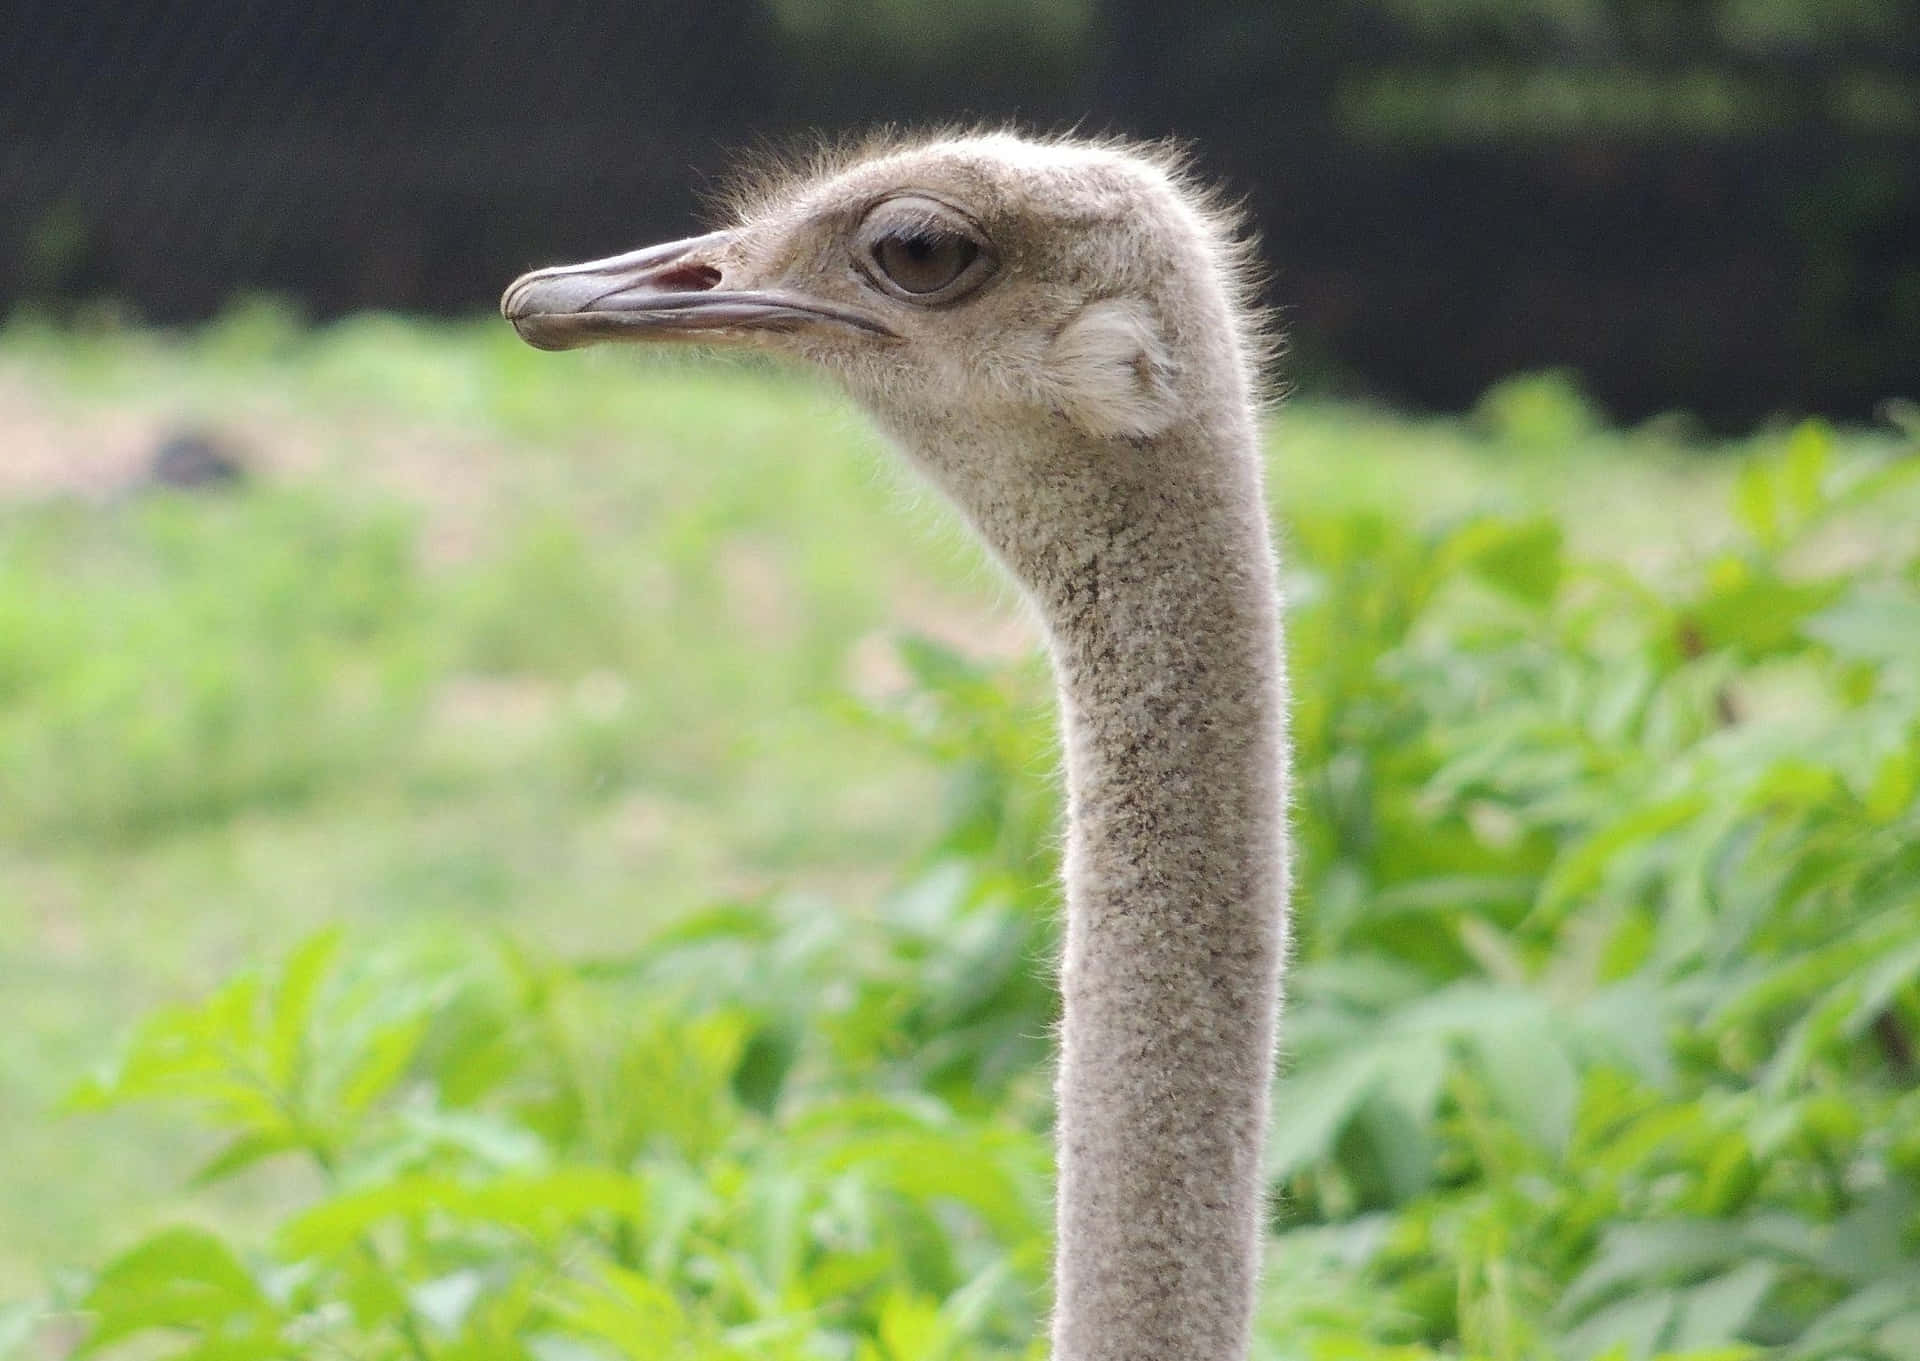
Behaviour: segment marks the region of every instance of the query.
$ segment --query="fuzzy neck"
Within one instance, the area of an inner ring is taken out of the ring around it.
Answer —
[[[1250,422],[1225,429],[1179,428],[1148,444],[1107,443],[1072,451],[1054,439],[1015,477],[1004,464],[973,485],[995,487],[993,502],[972,506],[975,523],[1026,586],[1046,625],[1061,694],[1069,800],[1062,1036],[1058,1078],[1058,1235],[1053,1361],[1235,1361],[1246,1356],[1263,1233],[1262,1153],[1286,933],[1285,732],[1277,589]]]

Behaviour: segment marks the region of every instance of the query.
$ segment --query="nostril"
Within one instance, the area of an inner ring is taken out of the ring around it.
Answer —
[[[706,291],[714,289],[721,282],[721,270],[709,265],[690,262],[674,266],[655,276],[653,283],[655,287],[670,291]]]

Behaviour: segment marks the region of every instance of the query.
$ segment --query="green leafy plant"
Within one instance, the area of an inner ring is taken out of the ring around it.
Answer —
[[[1837,518],[1916,476],[1913,459],[1838,473],[1823,429],[1806,425],[1741,477],[1738,505],[1749,537],[1673,592],[1568,560],[1549,524],[1476,521],[1427,537],[1368,526],[1364,566],[1324,577],[1305,625],[1303,685],[1324,650],[1344,682],[1305,709],[1309,911],[1291,1021],[1294,1074],[1277,1096],[1274,1170],[1287,1184],[1294,1223],[1392,1215],[1370,1255],[1376,1281],[1394,1290],[1410,1338],[1468,1340],[1494,1355],[1582,1357],[1747,1343],[1781,1356],[1900,1356],[1919,1326],[1920,1185],[1904,1129],[1914,1105],[1914,1035],[1920,1032],[1920,802],[1908,774],[1920,750],[1912,649],[1920,627],[1912,559],[1820,572],[1804,565]],[[1301,534],[1309,549],[1354,532],[1339,525]]]

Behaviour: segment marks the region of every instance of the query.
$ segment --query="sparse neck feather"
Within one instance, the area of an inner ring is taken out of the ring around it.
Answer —
[[[1277,593],[1252,416],[1241,412],[1181,422],[1150,440],[1083,439],[1060,427],[900,431],[1025,586],[1047,627],[1063,711],[1069,808],[1063,1028],[1057,1091],[1058,1223],[1053,1361],[1237,1361],[1246,1355],[1264,1231],[1262,1157],[1286,933],[1285,708]]]

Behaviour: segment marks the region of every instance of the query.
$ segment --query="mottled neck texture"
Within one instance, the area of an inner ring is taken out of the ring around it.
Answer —
[[[1240,1361],[1247,1353],[1263,1232],[1262,1152],[1286,932],[1285,733],[1277,587],[1250,420],[1173,429],[1150,443],[1104,442],[1037,453],[1021,480],[1002,462],[983,483],[1003,490],[971,507],[976,524],[1027,588],[1046,625],[1062,698],[1069,800],[1064,1010],[1058,1081],[1058,1234],[1053,1361]]]

